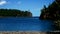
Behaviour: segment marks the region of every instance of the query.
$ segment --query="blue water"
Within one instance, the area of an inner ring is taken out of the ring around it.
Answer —
[[[18,18],[14,17],[10,17],[6,18],[0,18],[0,31],[49,31],[53,30],[52,21],[50,20],[40,20],[36,17],[37,18],[31,17],[33,18],[26,18],[16,17]]]

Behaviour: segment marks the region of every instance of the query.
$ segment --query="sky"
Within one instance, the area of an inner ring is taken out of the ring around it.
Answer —
[[[8,9],[16,9],[26,11],[24,10],[30,11],[33,15],[34,16],[40,16],[41,12],[40,10],[42,9],[44,5],[48,6],[50,4],[55,0],[0,0],[0,10],[1,8]]]

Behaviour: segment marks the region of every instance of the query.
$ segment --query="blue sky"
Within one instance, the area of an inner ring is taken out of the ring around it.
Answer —
[[[0,0],[0,8],[4,8],[7,9],[5,8],[10,9],[17,9],[25,11],[25,10],[29,10],[33,15],[34,16],[40,16],[41,11],[40,11],[43,7],[45,4],[47,6],[53,2],[55,0]]]

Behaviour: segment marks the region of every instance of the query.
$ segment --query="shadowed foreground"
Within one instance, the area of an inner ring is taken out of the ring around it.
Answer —
[[[46,34],[46,32],[32,32],[26,31],[28,32],[24,31],[26,32],[19,31],[17,32],[15,31],[11,32],[13,31],[9,32],[11,31],[7,32],[9,31],[3,31],[5,32],[0,32],[0,34]]]
[[[34,31],[36,32],[28,31],[0,31],[0,34],[59,34],[60,32],[40,32]]]

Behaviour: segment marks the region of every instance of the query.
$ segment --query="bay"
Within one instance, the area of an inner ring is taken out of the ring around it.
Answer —
[[[8,17],[6,18],[0,18],[0,31],[50,31],[54,30],[54,29],[53,25],[52,27],[53,23],[51,20],[39,20],[39,18],[37,17]]]

